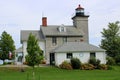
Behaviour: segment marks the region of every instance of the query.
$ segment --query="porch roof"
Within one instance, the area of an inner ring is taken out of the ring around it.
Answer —
[[[52,50],[52,52],[56,52],[54,53],[59,52],[104,52],[105,50],[91,44],[83,42],[68,42]]]

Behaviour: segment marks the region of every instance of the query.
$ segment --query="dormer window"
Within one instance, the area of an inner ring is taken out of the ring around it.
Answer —
[[[66,27],[63,25],[62,25],[58,28],[59,32],[66,32]]]
[[[64,32],[64,27],[61,27],[61,32]]]

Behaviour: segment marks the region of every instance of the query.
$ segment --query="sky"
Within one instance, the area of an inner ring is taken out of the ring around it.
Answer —
[[[0,0],[0,36],[4,30],[5,31],[12,36],[13,39],[15,43],[16,48],[18,48],[21,46],[22,46],[20,42],[20,31],[23,30],[39,30],[41,25],[42,21],[41,22],[43,16],[47,17],[48,21],[48,25],[62,25],[60,24],[69,25],[73,25],[72,19],[71,19],[74,15],[75,14],[75,10],[78,6],[80,4],[85,10],[85,14],[89,15],[90,16],[89,19],[89,40],[90,44],[92,44],[98,46],[100,45],[102,37],[101,33],[103,29],[103,28],[107,28],[109,22],[111,22],[120,21],[120,0],[81,0]]]

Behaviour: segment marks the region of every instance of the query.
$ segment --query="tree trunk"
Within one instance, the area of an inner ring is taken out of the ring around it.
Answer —
[[[33,70],[32,74],[33,80],[35,80],[35,75],[34,68],[33,66]]]

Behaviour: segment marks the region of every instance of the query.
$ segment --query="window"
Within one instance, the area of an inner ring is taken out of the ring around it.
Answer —
[[[57,38],[56,37],[52,37],[52,44],[55,45],[57,44]]]
[[[72,57],[72,53],[67,53],[67,59],[71,59]]]
[[[64,27],[61,27],[61,32],[64,32]]]
[[[60,25],[62,26],[58,27],[59,32],[66,32],[66,27],[64,25]]]
[[[63,43],[67,42],[67,37],[63,37]]]
[[[81,58],[82,57],[85,55],[82,53],[79,54]]]
[[[95,52],[91,52],[90,54],[90,58],[95,58],[96,56]]]

